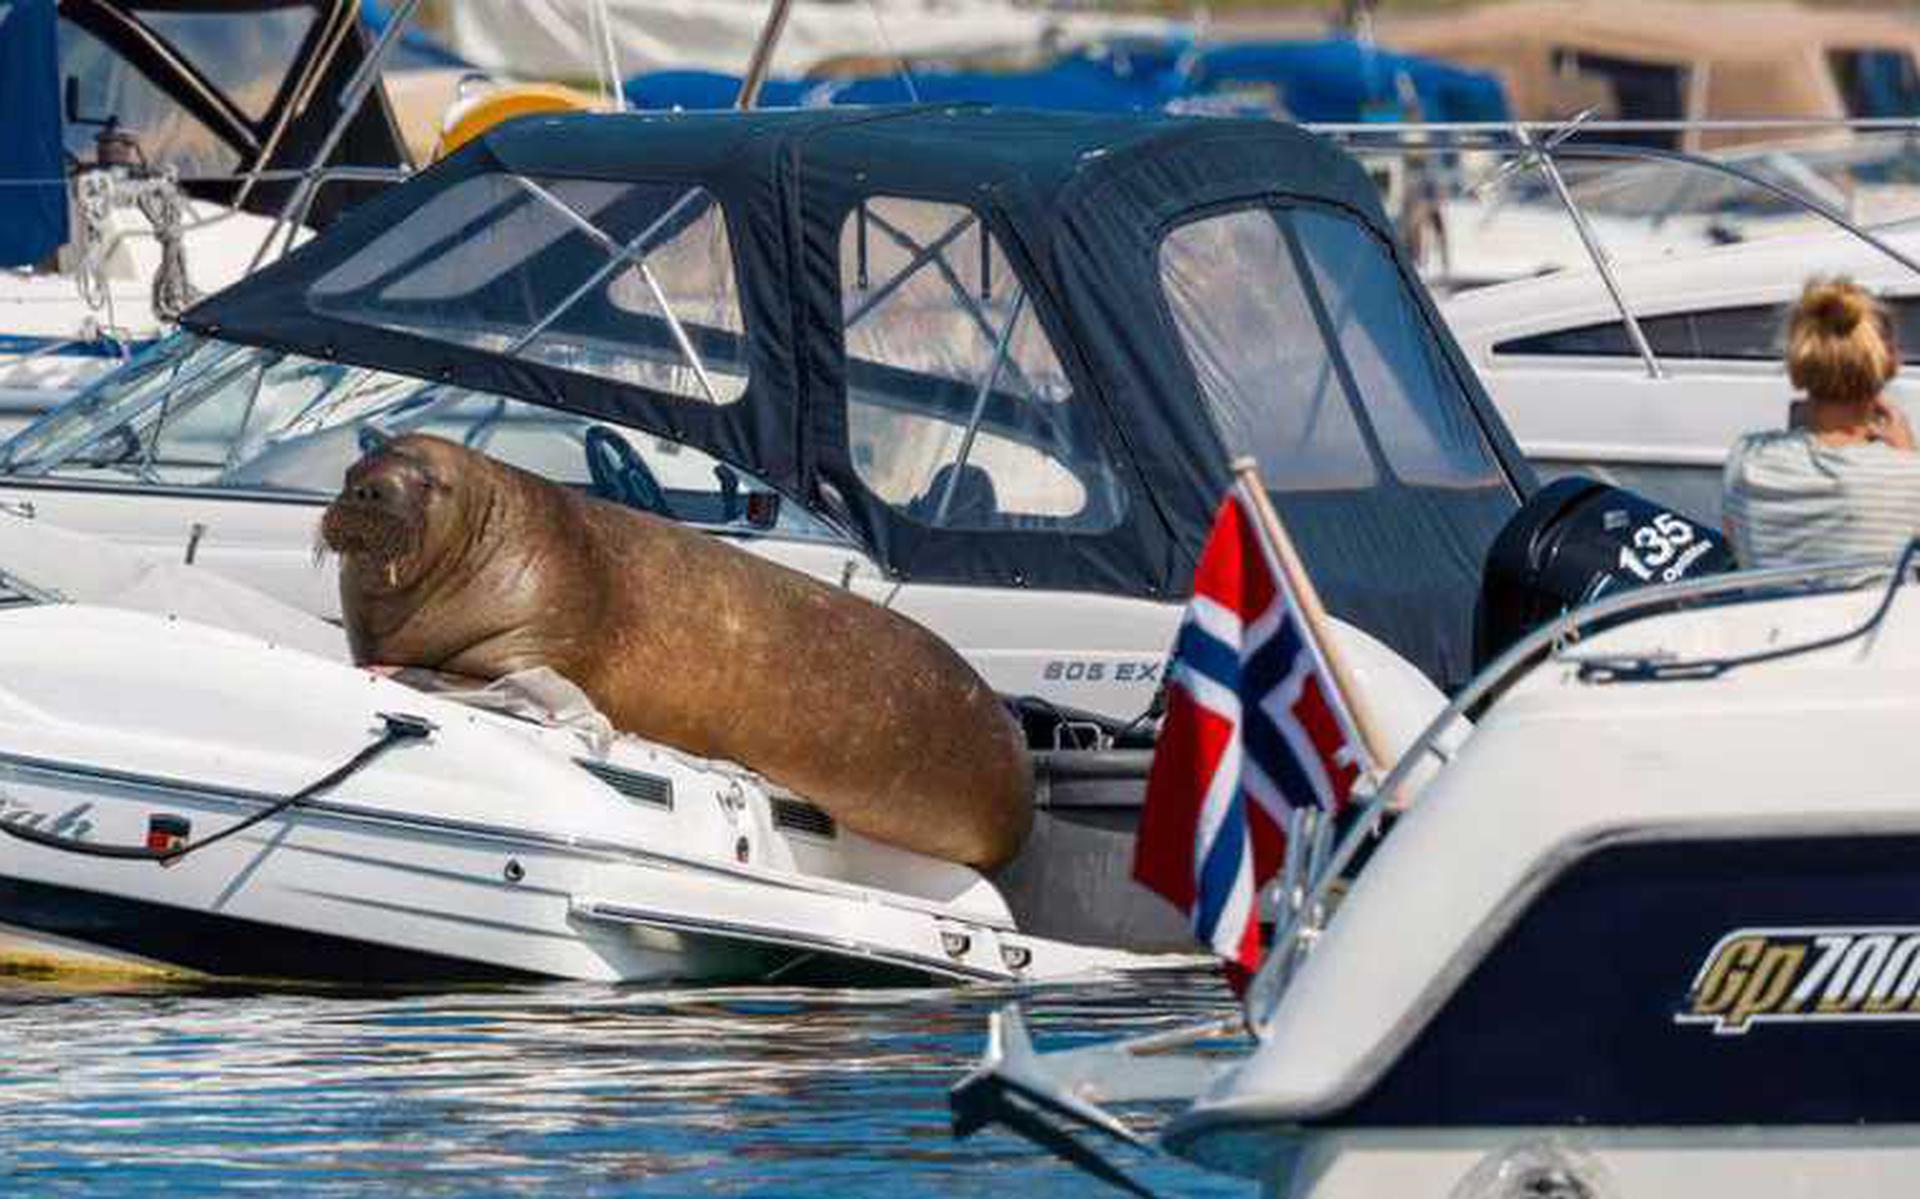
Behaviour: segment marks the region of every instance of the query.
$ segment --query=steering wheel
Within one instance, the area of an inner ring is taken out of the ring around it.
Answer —
[[[585,433],[585,455],[591,481],[591,492],[597,497],[672,519],[676,516],[657,478],[628,440],[602,425],[593,425]]]

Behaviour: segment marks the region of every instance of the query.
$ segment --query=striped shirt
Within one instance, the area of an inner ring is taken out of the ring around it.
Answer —
[[[1736,556],[1743,567],[1758,568],[1860,558],[1891,558],[1920,532],[1920,454],[1875,442],[1837,446],[1823,444],[1808,432],[1797,430],[1756,433],[1742,438],[1730,450],[1723,477],[1723,516]]]

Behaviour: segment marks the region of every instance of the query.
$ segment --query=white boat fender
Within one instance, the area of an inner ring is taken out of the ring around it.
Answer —
[[[84,856],[153,862],[166,867],[190,854],[231,837],[335,787],[399,744],[428,739],[437,727],[426,718],[404,713],[379,713],[384,725],[380,735],[337,768],[314,782],[219,831],[196,841],[186,840],[190,826],[178,818],[156,817],[150,824],[147,845],[101,845],[15,822],[0,822],[0,832],[29,843]]]

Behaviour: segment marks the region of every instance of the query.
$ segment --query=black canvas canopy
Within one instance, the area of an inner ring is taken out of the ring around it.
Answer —
[[[454,383],[635,426],[699,448],[748,472],[846,530],[895,576],[926,582],[1075,590],[1182,599],[1237,454],[1253,453],[1333,612],[1376,634],[1446,685],[1469,670],[1471,611],[1483,552],[1532,479],[1427,297],[1405,268],[1367,176],[1336,147],[1289,126],[1261,121],[917,107],[895,109],[533,117],[494,129],[454,157],[346,215],[329,234],[191,311],[184,323],[208,335]],[[725,259],[714,275],[689,248],[698,229]],[[979,342],[963,371],[957,344]]]

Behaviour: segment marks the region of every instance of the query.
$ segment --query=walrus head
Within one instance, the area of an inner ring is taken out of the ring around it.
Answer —
[[[369,578],[383,578],[388,587],[403,587],[425,568],[433,525],[446,522],[455,499],[448,471],[438,462],[440,445],[434,438],[413,436],[388,441],[349,468],[342,490],[325,512],[319,533],[328,548],[354,562]]]

